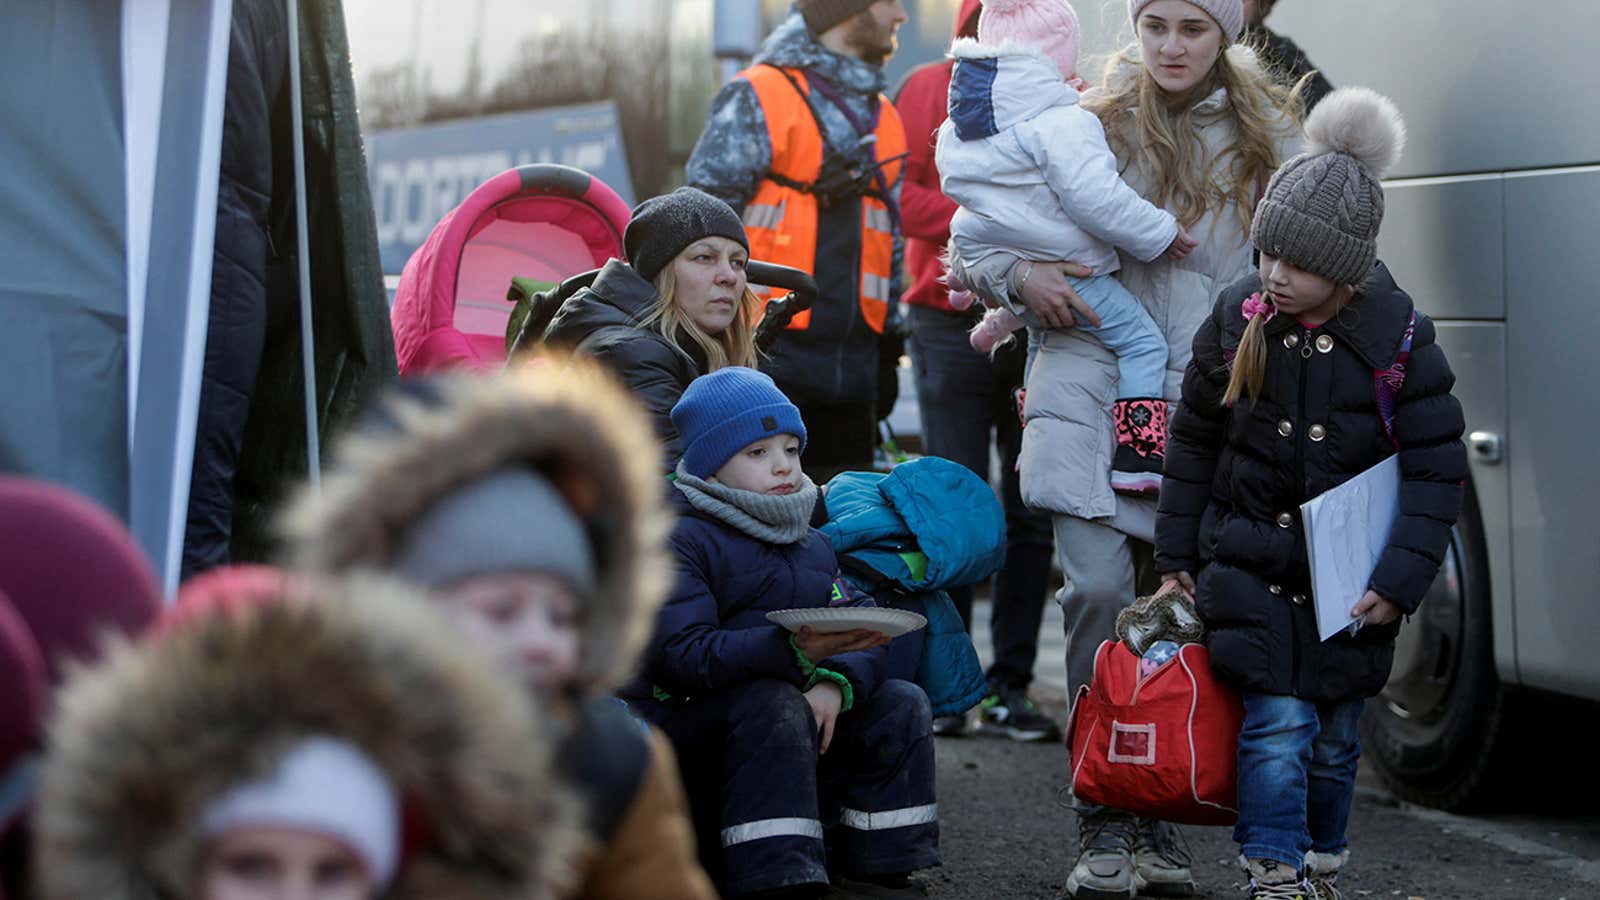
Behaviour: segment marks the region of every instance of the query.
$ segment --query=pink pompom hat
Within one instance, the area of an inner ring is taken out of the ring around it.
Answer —
[[[1065,0],[984,0],[978,23],[978,41],[987,45],[998,45],[1009,41],[1035,49],[1056,63],[1064,79],[1072,79],[1076,74],[1080,41],[1079,23],[1075,11]]]

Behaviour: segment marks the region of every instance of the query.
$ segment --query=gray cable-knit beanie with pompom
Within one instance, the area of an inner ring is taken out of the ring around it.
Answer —
[[[1314,110],[1305,124],[1309,150],[1283,163],[1270,180],[1252,221],[1252,240],[1257,250],[1266,255],[1283,258],[1294,266],[1342,284],[1361,284],[1377,260],[1377,238],[1385,207],[1380,178],[1398,161],[1405,145],[1406,129],[1396,106],[1387,98],[1366,88],[1343,88],[1330,93]]]

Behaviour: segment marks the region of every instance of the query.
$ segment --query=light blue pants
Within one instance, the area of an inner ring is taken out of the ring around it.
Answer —
[[[1138,298],[1126,289],[1114,276],[1106,275],[1086,278],[1068,277],[1069,282],[1080,297],[1101,318],[1100,326],[1075,325],[1094,335],[1117,356],[1119,371],[1118,399],[1159,398],[1163,396],[1168,355],[1167,341]],[[1013,307],[1019,318],[1030,328],[1030,344],[1027,368],[1030,372],[1035,349],[1033,338],[1039,327],[1037,317],[1017,301]]]

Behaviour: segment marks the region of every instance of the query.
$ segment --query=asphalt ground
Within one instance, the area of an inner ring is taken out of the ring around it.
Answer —
[[[1352,860],[1341,881],[1346,897],[1484,900],[1491,898],[1564,898],[1570,900],[1600,898],[1600,791],[1593,773],[1595,754],[1576,738],[1582,723],[1570,723],[1567,737],[1574,752],[1561,754],[1538,793],[1495,815],[1466,817],[1398,804],[1368,771],[1362,771],[1350,830]],[[938,738],[938,781],[944,867],[925,873],[933,896],[947,900],[995,900],[999,898],[1050,898],[1058,896],[1075,856],[1075,817],[1059,798],[1067,781],[1067,756],[1060,744],[1020,744],[996,735]],[[1235,898],[1244,896],[1229,828],[1184,828],[1202,898]],[[1033,696],[1044,711],[1064,723],[1066,714],[1062,676],[1060,614],[1051,603],[1047,609]],[[988,660],[987,603],[975,607],[975,636],[982,658]],[[1583,777],[1561,775],[1561,765]]]

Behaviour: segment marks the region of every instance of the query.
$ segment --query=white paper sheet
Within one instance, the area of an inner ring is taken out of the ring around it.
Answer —
[[[1314,605],[1320,638],[1324,641],[1343,630],[1354,630],[1360,625],[1350,618],[1350,611],[1364,595],[1371,576],[1388,541],[1397,514],[1400,479],[1398,456],[1391,456],[1365,472],[1301,505],[1313,590]]]

